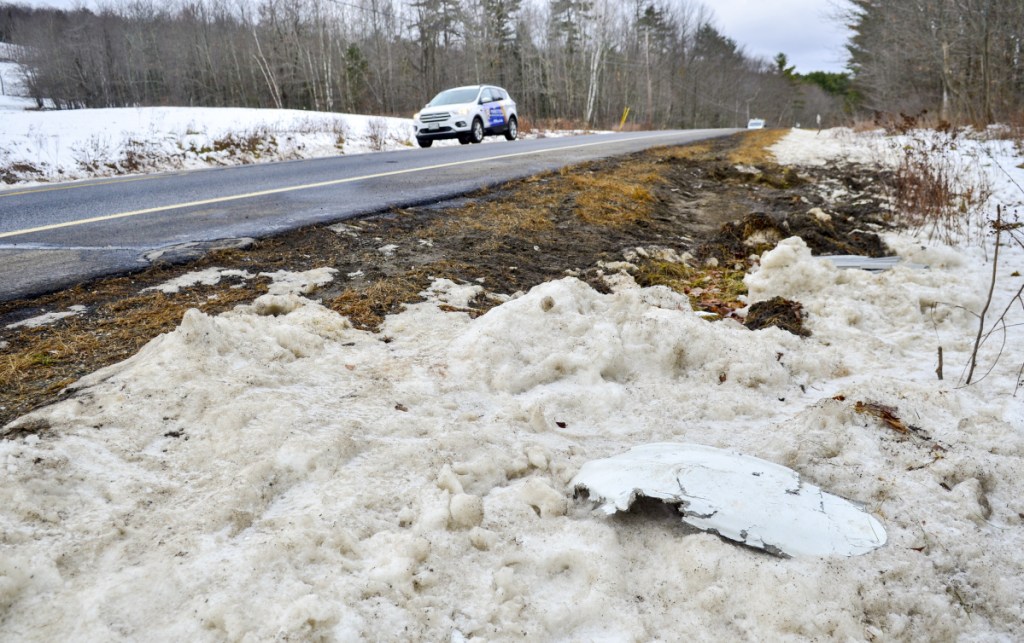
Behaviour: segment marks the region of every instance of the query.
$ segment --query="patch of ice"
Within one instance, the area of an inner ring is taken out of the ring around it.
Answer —
[[[434,279],[426,292],[420,293],[430,300],[456,307],[467,308],[475,298],[481,295],[485,292],[483,287],[477,284],[459,284],[447,279]]]
[[[268,290],[268,294],[277,295],[293,294],[300,295],[308,295],[332,281],[338,270],[328,267],[323,267],[301,272],[279,271],[272,273],[260,273],[259,276],[268,277],[273,281]]]
[[[66,311],[46,313],[5,326],[9,329],[14,329],[23,327],[30,328],[35,328],[48,325],[65,318],[78,315],[84,312],[87,308],[83,305],[73,305]]]
[[[156,290],[168,294],[175,294],[180,292],[182,288],[186,288],[197,285],[205,285],[210,286],[218,284],[223,277],[237,277],[244,280],[250,279],[254,276],[245,270],[225,269],[212,267],[204,270],[190,272],[165,282],[159,285],[146,288],[142,291]]]
[[[245,270],[225,269],[215,267],[191,272],[158,285],[143,290],[156,290],[169,294],[179,293],[181,289],[197,285],[205,285],[210,286],[218,284],[222,278],[233,276],[247,281],[257,276],[271,279],[271,284],[268,290],[269,294],[279,295],[292,294],[306,295],[331,282],[336,274],[336,269],[325,267],[318,268],[303,272],[279,271],[254,275]]]

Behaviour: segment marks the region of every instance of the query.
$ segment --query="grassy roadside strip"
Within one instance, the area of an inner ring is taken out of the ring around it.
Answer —
[[[624,248],[667,246],[686,254],[667,197],[681,164],[698,164],[707,159],[748,164],[767,162],[766,148],[785,133],[767,130],[711,143],[655,150],[618,160],[586,164],[511,183],[501,189],[474,195],[460,207],[414,212],[398,211],[370,219],[346,222],[345,233],[321,225],[256,242],[250,249],[219,251],[189,264],[155,266],[133,275],[99,280],[31,300],[0,303],[0,427],[31,410],[58,400],[63,389],[80,377],[130,356],[157,335],[173,330],[190,307],[214,315],[266,293],[267,278],[227,278],[214,285],[195,285],[172,295],[146,289],[186,273],[211,267],[245,270],[252,274],[282,270],[300,271],[329,265],[339,270],[337,281],[313,295],[361,328],[375,330],[386,315],[399,311],[405,303],[418,301],[433,278],[447,278],[461,283],[481,282],[489,293],[510,294],[571,273],[602,289],[602,263],[622,260]],[[746,266],[689,265],[641,253],[630,270],[641,285],[663,284],[692,296],[695,307],[724,316],[743,305],[738,299]],[[34,312],[67,310],[72,305],[86,306],[85,312],[39,328],[7,328],[9,324]],[[467,312],[477,316],[500,302],[483,296]],[[391,242],[401,248],[396,257],[385,258],[380,247]]]

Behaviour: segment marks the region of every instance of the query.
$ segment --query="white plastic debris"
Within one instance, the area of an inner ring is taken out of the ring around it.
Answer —
[[[609,458],[586,463],[571,483],[577,492],[583,490],[608,514],[627,510],[640,495],[677,505],[685,523],[759,549],[786,556],[853,556],[867,553],[886,543],[886,533],[879,521],[850,502],[802,482],[796,472],[780,465],[753,457],[701,445],[661,443],[636,447],[625,453]]]
[[[858,269],[873,272],[879,272],[891,269],[899,265],[914,269],[923,269],[928,266],[904,261],[900,256],[870,257],[858,255],[830,255],[821,257],[830,261],[839,269]]]

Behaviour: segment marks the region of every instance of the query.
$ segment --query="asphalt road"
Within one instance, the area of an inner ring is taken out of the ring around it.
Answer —
[[[175,261],[194,257],[213,247],[231,246],[243,239],[264,237],[310,224],[334,222],[392,208],[436,203],[484,187],[581,162],[631,153],[652,147],[683,144],[730,134],[738,130],[681,130],[591,135],[576,137],[522,140],[511,143],[496,138],[489,144],[431,148],[58,184],[0,191],[0,301],[37,295],[100,276],[135,271],[158,259]]]

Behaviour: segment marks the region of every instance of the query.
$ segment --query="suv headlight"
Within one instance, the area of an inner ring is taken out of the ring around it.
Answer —
[[[414,114],[412,118],[417,121],[418,121],[420,117],[420,113],[418,112]]]
[[[472,109],[468,107],[463,107],[456,110],[455,109],[455,114],[462,116],[469,115],[472,111]]]

